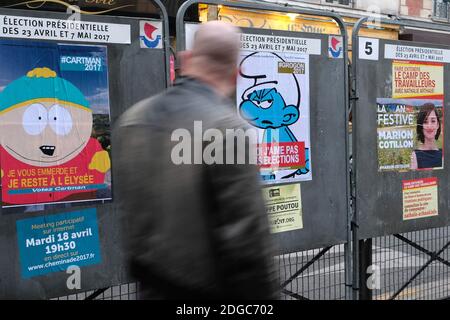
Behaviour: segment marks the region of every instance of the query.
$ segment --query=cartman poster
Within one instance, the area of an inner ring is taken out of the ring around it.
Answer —
[[[103,46],[70,45],[42,42],[16,41],[0,41],[0,156],[2,191],[2,208],[37,205],[104,200],[111,198],[110,132],[107,49]]]

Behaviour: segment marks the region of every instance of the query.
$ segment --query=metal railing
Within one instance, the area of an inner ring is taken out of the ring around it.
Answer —
[[[372,264],[377,266],[380,279],[380,286],[372,291],[372,299],[379,300],[433,300],[450,298],[450,227],[443,227],[378,238],[372,239]]]

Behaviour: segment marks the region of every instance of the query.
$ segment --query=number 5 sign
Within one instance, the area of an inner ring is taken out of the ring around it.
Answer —
[[[359,40],[359,59],[372,60],[379,60],[379,39],[370,38],[366,38],[360,37]]]

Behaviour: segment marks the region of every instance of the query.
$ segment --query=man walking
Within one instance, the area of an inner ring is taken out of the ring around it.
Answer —
[[[140,102],[125,112],[119,120],[114,131],[114,149],[119,153],[116,165],[119,205],[123,217],[125,249],[131,273],[140,283],[147,294],[144,298],[181,299],[276,299],[276,280],[273,273],[272,262],[273,251],[270,243],[268,221],[261,192],[257,165],[248,163],[249,144],[247,140],[245,151],[246,164],[224,162],[211,164],[173,161],[174,154],[184,159],[192,159],[202,153],[205,143],[201,141],[202,150],[198,150],[199,137],[193,126],[201,124],[202,130],[217,129],[223,133],[223,141],[214,141],[215,145],[223,146],[223,158],[232,153],[233,160],[243,155],[238,153],[240,148],[225,143],[229,130],[248,129],[247,125],[237,117],[235,108],[229,98],[235,91],[238,72],[237,63],[239,48],[239,30],[230,24],[214,21],[201,25],[196,34],[192,50],[181,53],[181,77],[172,88],[161,94]],[[173,149],[180,141],[175,132],[180,129],[189,133],[194,141],[178,155]]]

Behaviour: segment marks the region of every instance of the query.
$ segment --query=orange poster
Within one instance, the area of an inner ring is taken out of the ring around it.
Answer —
[[[438,179],[433,177],[431,178],[427,178],[412,180],[407,180],[403,181],[403,220],[409,220],[414,219],[434,216],[438,215]]]
[[[392,98],[418,98],[439,99],[443,99],[443,64],[434,62],[401,61],[393,61]]]

